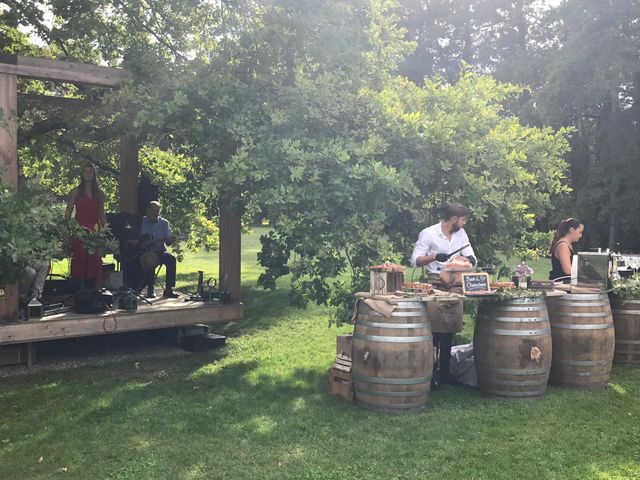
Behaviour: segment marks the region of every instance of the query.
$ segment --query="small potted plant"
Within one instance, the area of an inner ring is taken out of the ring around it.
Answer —
[[[514,268],[514,274],[512,280],[517,288],[527,289],[531,281],[531,276],[534,272],[534,270],[524,262],[522,262]]]

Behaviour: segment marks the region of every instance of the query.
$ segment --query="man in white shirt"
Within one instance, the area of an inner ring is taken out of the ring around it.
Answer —
[[[470,245],[469,239],[463,228],[467,220],[468,210],[464,205],[457,203],[451,203],[444,208],[442,221],[421,231],[411,257],[412,267],[426,267],[429,274],[438,274],[452,257],[465,257],[473,266],[477,263],[473,249]],[[454,333],[463,330],[463,305],[461,300],[457,302],[427,302],[427,309],[432,328],[435,348],[438,353],[438,359],[434,368],[432,384],[434,388],[438,388],[440,380],[449,380],[450,353]]]
[[[470,245],[469,239],[463,227],[467,222],[468,210],[463,204],[453,203],[445,207],[442,221],[421,231],[413,251],[411,262],[414,268],[426,266],[429,273],[438,274],[450,258],[450,254],[462,248],[456,255],[466,257],[473,266],[476,262],[475,255],[473,249]]]

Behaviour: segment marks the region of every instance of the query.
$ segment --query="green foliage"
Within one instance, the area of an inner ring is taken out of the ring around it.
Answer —
[[[0,479],[212,479],[221,478],[239,480],[357,479],[361,480],[446,478],[508,480],[576,479],[587,480],[639,478],[638,448],[640,405],[640,369],[614,365],[608,388],[588,392],[550,386],[543,397],[528,401],[495,399],[474,388],[446,385],[430,393],[425,411],[415,415],[376,414],[326,392],[327,370],[336,357],[336,335],[348,333],[354,327],[327,328],[328,308],[312,306],[303,311],[287,306],[285,281],[273,292],[252,287],[261,269],[256,262],[257,238],[243,237],[244,320],[214,330],[227,336],[226,347],[202,353],[188,353],[156,343],[149,346],[151,335],[144,335],[139,344],[133,343],[138,336],[111,336],[110,353],[91,351],[96,342],[88,342],[86,355],[81,342],[63,356],[74,356],[68,369],[42,362],[25,374],[24,367],[4,367],[0,403],[3,419],[0,425]],[[189,255],[179,273],[186,273],[194,286],[198,272],[211,263],[209,254]],[[465,317],[465,344],[473,338],[474,318]]]
[[[546,295],[544,290],[527,289],[522,289],[518,288],[508,289],[500,288],[495,291],[497,297],[500,302],[509,302],[515,299],[542,298]]]
[[[18,192],[14,192],[4,184],[0,183],[0,246],[0,286],[17,283],[23,272],[25,267],[31,260],[57,258],[62,255],[61,243],[68,238],[70,230],[64,219],[64,205],[53,203],[50,194],[43,188],[37,184],[28,182],[22,186]]]
[[[640,112],[639,106],[640,77],[638,73],[637,52],[640,46],[637,14],[640,4],[637,0],[614,0],[606,2],[587,2],[568,0],[549,14],[547,38],[554,38],[555,42],[539,52],[540,63],[534,66],[539,76],[531,97],[532,115],[536,120],[555,125],[573,123],[578,128],[572,138],[573,154],[568,158],[571,163],[571,176],[575,191],[569,216],[576,216],[585,222],[588,246],[607,246],[615,250],[634,251],[640,248],[637,231],[640,226],[640,219],[636,210],[628,207],[638,202],[637,184],[640,180],[640,174],[636,166],[640,151],[638,143]]]
[[[111,236],[111,231],[107,226],[99,231],[95,231],[79,225],[75,219],[71,219],[67,225],[67,229],[65,233],[65,238],[75,238],[83,242],[88,253],[91,254],[98,254],[103,255],[115,253],[116,242]]]
[[[58,2],[31,2],[9,9],[8,18],[34,24],[48,40],[49,53],[60,58],[65,50],[80,59],[122,65],[131,71],[134,80],[116,91],[97,90],[90,95],[72,86],[57,86],[58,93],[97,101],[89,116],[60,111],[61,126],[47,130],[42,108],[34,107],[22,119],[30,132],[21,144],[28,169],[51,173],[51,186],[65,195],[85,158],[98,159],[105,172],[117,170],[118,138],[133,134],[143,147],[140,162],[161,188],[166,215],[179,233],[191,232],[191,245],[215,248],[215,226],[203,218],[215,219],[222,207],[236,215],[268,217],[274,234],[264,237],[260,261],[266,267],[259,284],[272,288],[278,278],[291,273],[292,298],[299,304],[311,301],[335,307],[336,318],[346,318],[354,291],[366,289],[369,264],[407,258],[419,230],[438,220],[438,208],[453,199],[470,205],[472,216],[468,230],[481,262],[498,264],[497,252],[525,257],[540,248],[540,239],[533,234],[536,219],[546,216],[559,196],[568,194],[565,177],[568,129],[534,128],[509,115],[506,105],[517,101],[523,89],[460,68],[455,59],[457,83],[431,78],[420,87],[395,75],[404,57],[416,46],[399,26],[401,3],[388,0],[191,2],[186,0],[155,4],[81,0],[66,8]],[[49,28],[33,8],[41,3],[50,4],[56,22]],[[112,207],[115,203],[115,182],[105,175],[104,185]],[[49,85],[32,82],[20,86],[24,91],[53,89]],[[464,32],[470,32],[469,7],[463,13]],[[514,31],[511,16],[504,31]]]
[[[509,256],[516,254],[521,256],[533,248],[539,248],[541,239],[533,235],[535,219],[546,214],[553,204],[553,200],[568,190],[563,182],[566,165],[562,158],[569,148],[566,129],[535,128],[522,125],[516,119],[502,115],[502,105],[522,90],[518,87],[498,83],[489,77],[479,76],[468,71],[462,74],[460,81],[452,85],[443,85],[437,80],[428,80],[422,89],[401,79],[382,93],[384,112],[394,134],[388,139],[390,159],[408,172],[415,172],[413,182],[422,194],[415,206],[415,219],[420,223],[436,222],[435,208],[453,199],[468,204],[472,219],[467,228],[482,262],[499,263],[496,254],[502,252]]]
[[[634,300],[640,298],[640,282],[635,278],[633,279],[620,279],[614,282],[611,291],[611,293],[615,298],[624,303],[625,301]]]

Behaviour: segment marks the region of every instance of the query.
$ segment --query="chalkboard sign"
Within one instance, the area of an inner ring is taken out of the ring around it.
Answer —
[[[490,284],[489,275],[486,273],[462,273],[462,285],[464,294],[473,294],[490,293]]]

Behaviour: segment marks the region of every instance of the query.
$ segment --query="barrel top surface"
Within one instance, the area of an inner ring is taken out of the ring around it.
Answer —
[[[519,300],[532,299],[536,300],[543,299],[549,297],[563,297],[568,294],[564,291],[558,290],[536,290],[540,294],[536,296],[531,296],[530,292],[533,290],[525,290],[529,293],[523,293],[522,296],[517,296],[517,292],[513,292],[513,300]],[[483,300],[494,301],[499,298],[499,293],[495,292],[489,292],[491,293],[465,295],[466,298],[471,298]]]
[[[548,297],[563,297],[568,294],[567,293],[567,292],[561,290],[555,289],[553,290],[547,291],[545,296]]]
[[[608,295],[605,293],[567,293],[558,299],[564,301],[594,301],[598,300],[599,301],[603,300],[608,299]]]

